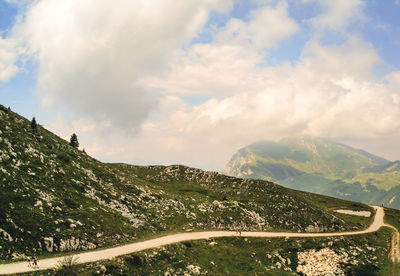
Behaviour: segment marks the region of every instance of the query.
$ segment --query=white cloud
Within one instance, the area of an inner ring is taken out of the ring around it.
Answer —
[[[236,149],[254,141],[262,139],[277,139],[288,136],[305,134],[328,137],[340,140],[373,140],[399,131],[400,124],[397,119],[400,115],[400,108],[390,86],[374,77],[373,69],[381,61],[373,47],[357,37],[350,37],[346,43],[340,46],[325,47],[313,41],[307,44],[298,63],[294,65],[285,64],[275,67],[260,68],[257,64],[258,60],[251,55],[238,59],[235,51],[223,51],[224,55],[201,59],[202,55],[195,55],[200,59],[193,63],[190,58],[186,60],[189,64],[180,64],[162,85],[171,91],[183,91],[187,94],[201,94],[201,83],[205,83],[203,93],[215,96],[203,104],[190,108],[182,104],[176,108],[176,112],[165,116],[165,120],[158,122],[151,132],[144,131],[143,136],[152,132],[151,136],[169,138],[180,137],[179,149],[165,155],[159,151],[157,160],[165,160],[170,163],[191,163],[195,157],[197,166],[207,166],[211,168],[220,168]],[[221,45],[204,45],[204,52],[211,53]],[[391,76],[389,83],[394,85],[398,74]],[[142,149],[146,147],[145,142],[136,141]],[[196,45],[193,50],[197,53],[200,46]],[[153,144],[164,145],[161,140]]]
[[[333,79],[334,78],[343,78],[347,76],[370,79],[375,79],[373,71],[373,67],[381,62],[381,61],[372,44],[366,42],[356,36],[350,36],[344,44],[337,46],[336,45],[325,47],[321,46],[317,41],[313,40],[309,41],[305,47],[302,54],[303,63],[304,69],[308,68],[312,69],[318,68],[320,77]]]
[[[281,40],[290,36],[299,31],[298,25],[288,15],[286,5],[281,3],[273,7],[263,7],[252,13],[249,21],[245,22],[237,18],[232,19],[216,34],[213,42],[209,44],[195,44],[187,51],[180,51],[176,57],[177,62],[172,65],[173,69],[165,74],[142,79],[142,83],[147,86],[153,86],[161,88],[169,93],[183,95],[206,95],[220,98],[229,95],[233,95],[246,90],[249,82],[258,83],[261,76],[257,74],[255,66],[265,58],[265,51],[277,46]],[[251,73],[245,74],[246,71]]]
[[[311,19],[310,22],[313,27],[317,29],[329,29],[335,31],[342,31],[352,22],[360,21],[366,18],[362,10],[363,8],[363,0],[337,0],[333,1],[317,0],[303,0],[303,2],[310,3],[318,3],[321,7],[323,12],[319,15]]]
[[[254,24],[261,21],[255,16],[247,22],[230,21],[217,35],[218,39],[208,44],[197,44],[184,51],[179,51],[171,61],[171,72],[141,79],[140,85],[164,91],[165,98],[161,101],[157,118],[142,125],[140,134],[135,137],[128,137],[114,133],[112,125],[108,128],[99,127],[88,134],[89,152],[112,161],[163,163],[167,164],[180,163],[212,169],[221,169],[236,149],[260,139],[277,139],[288,136],[307,134],[348,141],[371,141],[398,132],[400,125],[397,119],[400,115],[400,107],[392,85],[397,86],[397,73],[387,77],[388,85],[374,76],[373,69],[381,61],[375,50],[370,44],[355,36],[349,37],[345,44],[337,46],[323,46],[313,39],[307,43],[299,61],[294,64],[285,63],[278,66],[258,66],[265,56],[260,50],[274,48],[285,35],[276,37],[271,29],[271,37],[266,30]],[[280,7],[269,8],[269,13],[277,12],[272,17],[282,25],[293,26],[285,33],[289,36],[294,33],[297,27]],[[209,95],[211,99],[200,105],[192,106],[181,100],[180,95]],[[262,37],[257,47],[249,47],[250,41],[242,37]],[[102,130],[112,134],[105,137],[99,134]],[[233,30],[237,32],[238,36],[232,36]],[[113,148],[113,143],[120,145]]]
[[[25,44],[31,55],[35,56],[38,63],[38,92],[45,106],[56,107],[65,107],[79,116],[101,120],[108,119],[114,124],[130,129],[137,129],[141,123],[157,105],[159,100],[159,93],[138,84],[138,79],[148,74],[152,74],[164,70],[170,53],[190,42],[204,25],[211,11],[228,11],[232,4],[231,0],[221,1],[167,1],[163,0],[147,1],[64,1],[42,0],[29,7],[25,15],[14,29],[14,36]]]
[[[252,12],[250,21],[246,22],[240,19],[231,19],[226,25],[218,34],[216,37],[216,43],[226,44],[226,43],[244,46],[248,49],[254,48],[260,50],[275,46],[278,41],[293,34],[299,30],[299,28],[294,20],[290,19],[287,12],[287,6],[284,2],[280,2],[275,7],[265,6],[267,7],[262,7]]]
[[[14,42],[10,39],[2,39],[0,35],[0,81],[4,82],[8,80],[18,72],[18,68],[15,63],[16,63],[17,59],[18,59],[17,48]]]

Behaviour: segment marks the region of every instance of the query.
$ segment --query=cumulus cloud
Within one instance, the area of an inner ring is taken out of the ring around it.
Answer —
[[[35,56],[38,66],[38,91],[44,106],[57,107],[65,107],[79,116],[100,120],[109,119],[113,124],[130,129],[137,129],[141,123],[157,105],[160,97],[158,92],[138,84],[138,79],[146,75],[162,71],[171,52],[190,42],[197,34],[207,20],[210,11],[224,12],[232,6],[231,0],[219,1],[167,1],[163,0],[147,1],[63,1],[41,0],[30,6],[14,29],[14,37],[23,42],[31,55]]]
[[[322,136],[353,143],[375,139],[398,132],[400,125],[397,119],[400,115],[399,100],[393,86],[397,87],[398,72],[388,76],[386,82],[376,78],[373,72],[380,59],[372,45],[355,36],[350,36],[343,45],[324,46],[314,39],[307,43],[298,62],[286,63],[276,66],[258,66],[268,55],[268,50],[277,46],[282,39],[298,31],[298,25],[289,17],[283,4],[264,8],[256,13],[246,22],[233,18],[215,35],[216,39],[209,43],[194,44],[189,49],[176,52],[167,72],[141,78],[140,85],[164,92],[164,97],[160,104],[157,118],[142,124],[140,133],[134,138],[115,134],[105,139],[95,131],[113,129],[112,125],[95,128],[86,133],[90,139],[88,151],[112,161],[163,163],[167,164],[182,163],[212,169],[221,169],[236,149],[261,139],[277,139],[294,135],[309,135]],[[278,37],[270,28],[264,28],[266,19],[258,17],[266,14],[280,24],[283,31]],[[208,95],[210,99],[193,107],[182,99],[182,95]],[[115,151],[108,150],[116,140],[119,146]],[[81,130],[89,124],[81,122]]]
[[[2,39],[0,36],[0,81],[4,82],[11,78],[13,76],[18,72],[18,68],[15,64],[18,58],[18,56],[15,43],[10,39]]]
[[[287,6],[284,2],[280,2],[274,7],[268,6],[260,8],[252,12],[250,16],[250,20],[246,22],[240,19],[235,18],[230,20],[222,30],[216,35],[215,42],[223,44],[237,44],[249,48],[262,49],[269,48],[276,45],[276,42],[294,33],[299,30],[299,28],[294,20],[290,19],[287,12]]]
[[[232,18],[216,31],[211,42],[189,44],[202,29],[211,11],[225,12],[233,5],[230,1],[176,1],[172,7],[169,1],[137,1],[123,2],[57,1],[42,0],[30,8],[25,18],[15,29],[15,34],[37,58],[39,69],[39,93],[46,104],[53,106],[65,106],[82,117],[71,122],[62,115],[48,126],[67,139],[75,131],[88,153],[107,161],[142,163],[181,163],[211,169],[221,169],[238,148],[260,139],[277,139],[294,135],[309,135],[322,136],[359,145],[374,140],[376,150],[382,145],[383,137],[399,137],[400,124],[398,120],[400,113],[398,88],[400,84],[400,72],[392,72],[383,80],[376,77],[373,69],[382,62],[373,46],[356,35],[345,35],[345,42],[339,45],[322,46],[316,34],[307,42],[296,62],[287,62],[274,66],[268,65],[269,54],[285,39],[301,31],[299,24],[290,17],[285,1],[260,6],[245,19]],[[323,12],[309,21],[312,29],[318,34],[322,29],[343,30],[354,20],[362,18],[362,4],[358,1],[313,1],[323,6]],[[209,100],[197,105],[187,103],[184,96],[202,96]],[[126,127],[139,130],[135,136],[125,134]]]
[[[363,6],[363,0],[338,0],[334,1],[314,0],[303,0],[303,2],[310,3],[315,3],[319,4],[322,9],[322,13],[319,15],[309,20],[312,26],[317,29],[328,29],[336,31],[341,31],[344,29],[352,22],[363,20],[365,17],[362,10]]]
[[[260,68],[255,64],[243,66],[241,73],[237,67],[237,76],[242,76],[241,85],[232,80],[230,88],[227,81],[225,89],[234,93],[227,92],[225,97],[219,99],[217,95],[206,102],[191,109],[179,108],[180,111],[170,115],[169,119],[159,124],[165,126],[170,122],[175,122],[168,127],[170,133],[165,136],[183,138],[184,143],[179,158],[187,162],[195,155],[203,163],[211,153],[212,158],[208,158],[208,164],[215,168],[227,161],[234,150],[256,140],[265,139],[277,139],[288,136],[304,134],[327,137],[339,140],[347,140],[374,139],[398,132],[400,125],[397,119],[400,115],[398,97],[391,88],[398,76],[393,74],[388,85],[373,76],[374,67],[380,60],[372,46],[356,37],[352,37],[344,45],[338,46],[324,47],[315,42],[308,44],[299,62],[295,65],[285,64],[275,67]],[[230,78],[231,71],[229,65],[220,69],[218,76],[223,79]],[[179,71],[179,76],[170,75],[179,79],[187,78],[186,71]],[[197,71],[207,71],[210,65],[204,62],[202,70],[198,67]],[[184,151],[192,151],[190,156],[184,156]],[[199,87],[195,85],[193,90],[198,91]],[[190,78],[195,78],[191,73]],[[178,151],[173,152],[178,155]]]
[[[231,19],[215,36],[214,42],[207,44],[195,44],[189,50],[179,52],[176,57],[177,62],[173,63],[172,69],[162,76],[152,76],[142,79],[142,83],[151,87],[159,87],[171,94],[190,95],[204,95],[216,97],[231,95],[247,90],[249,83],[258,83],[259,74],[255,74],[255,66],[263,61],[266,51],[274,47],[283,39],[299,31],[299,27],[294,20],[289,17],[286,4],[279,3],[275,6],[266,6],[252,13],[248,22],[235,18]]]

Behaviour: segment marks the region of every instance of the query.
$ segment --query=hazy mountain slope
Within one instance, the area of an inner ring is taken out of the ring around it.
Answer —
[[[254,143],[238,151],[238,156],[245,156],[246,162],[250,169],[256,168],[262,164],[265,166],[272,164],[283,167],[290,167],[297,170],[297,174],[307,173],[311,174],[315,173],[329,179],[341,179],[350,177],[359,174],[365,168],[382,165],[383,159],[364,152],[356,151],[347,146],[319,138],[307,137],[299,137],[301,138],[287,139],[278,142],[271,142],[267,141]],[[238,157],[236,154],[227,165],[226,172],[232,175],[237,166],[233,165]],[[253,178],[259,176],[258,174],[252,174]]]
[[[0,106],[0,258],[11,258],[23,253],[40,255],[48,251],[64,251],[94,248],[150,236],[159,233],[179,231],[209,229],[276,230],[303,231],[331,231],[350,230],[365,226],[370,220],[355,220],[345,215],[337,214],[327,209],[336,206],[349,206],[368,210],[367,206],[287,189],[270,182],[258,180],[241,179],[181,166],[150,166],[144,167],[121,164],[104,164],[92,158],[81,151],[70,146],[67,142],[39,126],[36,133],[31,132],[30,121]]]
[[[384,166],[391,162],[389,161],[388,160],[370,153],[365,151],[361,149],[357,149],[344,144],[340,144],[343,146],[348,148],[352,151],[356,152],[368,158],[373,160],[375,163],[380,165],[383,166]]]
[[[400,161],[395,161],[393,162],[389,162],[382,165],[364,169],[363,172],[353,177],[345,180],[347,182],[351,182],[370,183],[379,188],[380,189],[388,191],[391,189],[400,185]]]
[[[277,182],[287,187],[346,199],[378,204],[382,203],[395,208],[400,208],[400,199],[397,195],[399,190],[400,180],[400,163],[389,161],[364,151],[324,139],[309,137],[301,137],[299,138],[286,139],[279,142],[257,142],[239,150],[232,158],[225,168],[225,173],[229,175],[258,179],[266,179]]]

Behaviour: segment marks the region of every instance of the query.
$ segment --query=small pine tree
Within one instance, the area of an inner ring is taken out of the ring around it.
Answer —
[[[33,133],[36,133],[37,129],[37,124],[34,116],[31,121],[31,128]]]
[[[77,136],[75,133],[73,133],[70,139],[70,144],[69,142],[70,146],[71,146],[75,148],[78,148],[79,146],[79,144]]]

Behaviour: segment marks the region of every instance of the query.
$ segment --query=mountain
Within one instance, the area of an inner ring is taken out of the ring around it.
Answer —
[[[190,230],[231,229],[252,230],[311,231],[332,231],[351,230],[366,226],[370,219],[355,220],[346,215],[335,213],[331,209],[339,206],[367,210],[371,208],[365,205],[292,190],[267,181],[237,178],[179,165],[165,166],[136,166],[124,164],[107,164],[96,160],[39,125],[32,130],[30,121],[0,105],[0,259],[15,259],[27,254],[43,255],[53,252],[93,249],[145,238],[160,234]]]
[[[355,150],[351,147],[320,138],[308,137],[302,137],[291,139],[285,139],[278,142],[263,141],[254,143],[240,150],[232,158],[226,167],[225,172],[231,175],[236,175],[241,173],[252,177],[264,178],[269,176],[276,180],[286,179],[288,177],[301,175],[305,173],[319,175],[331,180],[347,178],[357,175],[365,168],[387,164],[389,161],[359,150]]]
[[[400,198],[398,194],[400,190],[400,161],[392,162],[362,150],[353,148],[349,146],[326,139],[306,136],[284,139],[278,142],[262,141],[254,143],[239,150],[231,159],[225,168],[224,173],[233,176],[274,181],[287,187],[305,191],[319,193],[344,199],[360,201],[365,203],[382,204],[396,208],[400,208]]]

